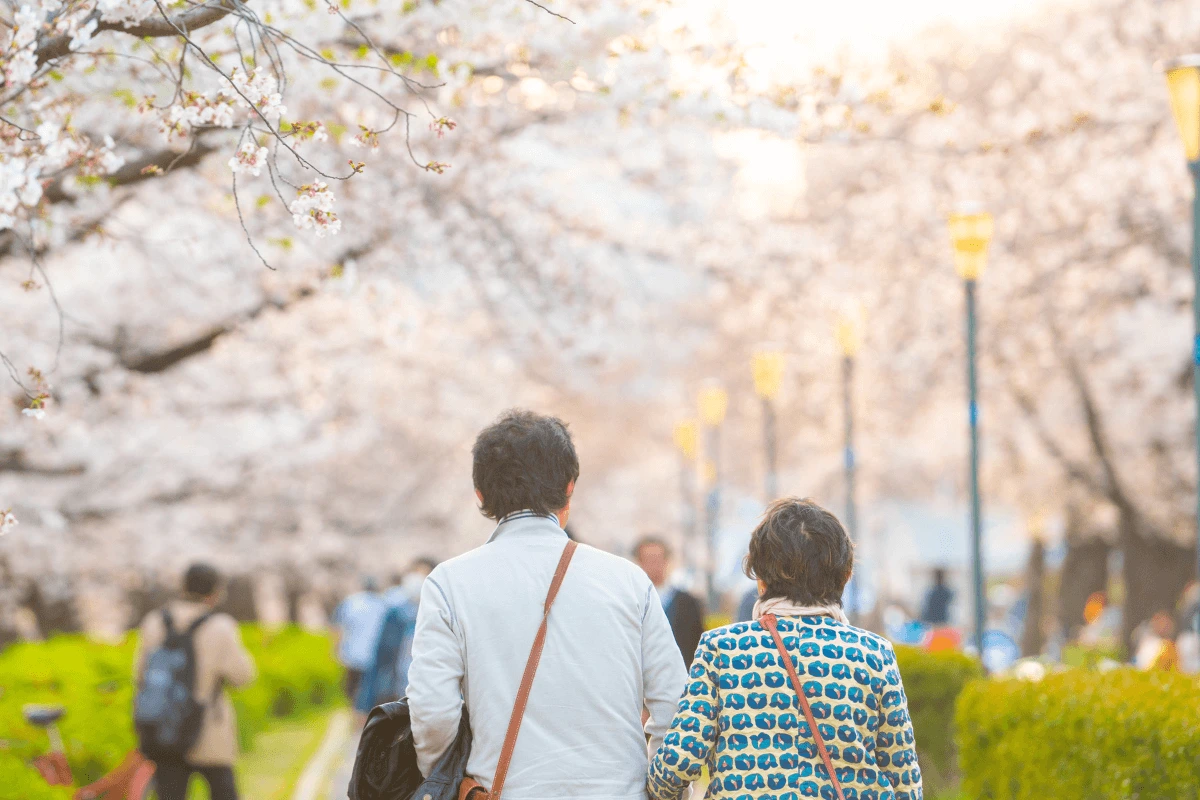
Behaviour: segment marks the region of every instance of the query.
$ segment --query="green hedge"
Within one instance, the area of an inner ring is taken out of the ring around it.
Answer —
[[[94,781],[117,764],[136,743],[132,726],[132,663],[136,638],[131,634],[119,646],[96,643],[79,636],[60,636],[43,643],[18,644],[0,653],[0,784],[5,796],[30,800],[69,800],[72,790],[47,787],[28,762],[48,748],[47,734],[23,721],[22,706],[31,702],[64,705],[68,712],[59,726],[72,769],[79,783]],[[269,634],[254,626],[243,626],[243,638],[256,663],[259,677],[245,688],[232,692],[242,747],[248,749],[254,736],[277,718],[293,717],[340,701],[340,673],[329,638],[290,627]]]
[[[963,693],[956,711],[964,793],[975,800],[1160,800],[1164,798],[1196,798],[1200,792],[1200,685],[1194,677],[1168,673],[1143,673],[1124,668],[1106,673],[1075,669],[1053,674],[1036,683],[1010,679],[973,682]]]
[[[915,648],[897,645],[895,649],[913,723],[918,757],[926,793],[929,797],[957,786],[958,777],[956,750],[954,735],[955,704],[967,683],[983,674],[979,662],[958,652],[947,651],[931,653]]]

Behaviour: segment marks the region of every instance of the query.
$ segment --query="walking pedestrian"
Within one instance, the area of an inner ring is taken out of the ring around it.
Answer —
[[[883,638],[849,624],[840,602],[853,565],[853,546],[838,519],[811,501],[787,497],[773,503],[752,535],[746,565],[747,574],[758,581],[760,597],[754,622],[740,622],[710,631],[703,636],[678,713],[648,772],[648,790],[651,800],[680,800],[689,782],[699,780],[706,766],[712,778],[706,796],[712,800],[747,797],[885,798],[889,800],[920,800],[922,785],[905,695],[892,645]]]
[[[151,750],[143,740],[142,748],[156,762],[155,783],[158,800],[184,800],[192,774],[199,774],[209,786],[211,800],[237,800],[238,794],[232,768],[237,756],[236,719],[225,686],[240,687],[254,680],[254,663],[243,645],[236,621],[227,614],[213,611],[221,599],[221,576],[215,568],[200,562],[189,567],[184,578],[183,597],[148,615],[141,624],[135,667],[138,696],[135,702],[135,721],[141,735],[159,718],[188,717],[187,705],[198,704],[198,727],[183,752],[172,751],[170,743],[158,742],[162,752]],[[179,694],[168,690],[176,681],[183,689]],[[177,681],[190,667],[191,681]],[[170,737],[170,732],[157,731],[159,739]],[[185,686],[190,683],[190,698]]]
[[[363,677],[374,665],[376,652],[387,606],[373,577],[364,575],[361,582],[362,590],[345,598],[334,612],[333,621],[338,658],[344,669],[344,691],[351,704],[356,704]],[[363,711],[359,722],[366,718]]]
[[[950,609],[954,594],[952,589],[948,586],[946,570],[942,568],[935,568],[933,575],[934,582],[926,594],[921,613],[921,621],[932,626],[943,626],[948,624],[950,619]]]
[[[403,695],[407,685],[420,591],[425,579],[437,564],[432,558],[423,557],[416,560],[404,573],[393,576],[392,585],[383,595],[386,610],[381,624],[371,665],[365,670],[354,700],[355,710],[366,716],[377,704],[397,699]]]
[[[668,579],[672,553],[665,541],[655,536],[645,536],[634,546],[634,558],[655,586],[686,667],[690,668],[696,648],[704,629],[703,612],[700,601],[685,590],[670,584]]]
[[[486,544],[438,566],[425,581],[418,616],[408,696],[414,742],[420,771],[426,775],[457,735],[463,712],[469,713],[473,740],[466,775],[492,793],[513,800],[568,797],[587,800],[645,797],[646,733],[658,747],[673,715],[687,676],[669,625],[649,579],[629,561],[568,540],[565,531],[580,463],[566,425],[558,419],[524,411],[510,411],[479,434],[473,449],[473,481],[481,511],[498,525]],[[644,729],[640,717],[644,705],[651,715]]]

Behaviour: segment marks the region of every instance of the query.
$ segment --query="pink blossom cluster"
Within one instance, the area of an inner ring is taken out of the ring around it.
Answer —
[[[245,173],[255,176],[259,176],[268,156],[268,148],[259,146],[254,140],[244,143],[235,153],[228,163],[231,170],[235,175]]]
[[[71,165],[78,167],[82,174],[99,176],[109,174],[120,168],[124,162],[114,151],[115,144],[108,135],[101,146],[94,146],[86,139],[63,130],[61,122],[46,119],[36,128],[34,137],[11,136],[0,138],[0,230],[12,229],[21,209],[32,209],[37,207],[43,196],[43,183],[46,175],[52,175]]]
[[[7,534],[18,525],[18,521],[11,509],[0,510],[0,536]]]
[[[159,122],[159,130],[169,138],[177,135],[185,138],[193,127],[210,127],[231,128],[234,123],[234,110],[237,104],[237,97],[220,89],[215,95],[205,92],[191,91],[184,93],[183,101],[170,106],[162,112]]]
[[[239,94],[239,105],[244,106],[248,103],[256,108],[268,122],[276,122],[288,111],[282,103],[282,96],[278,90],[278,82],[275,76],[268,72],[262,72],[256,68],[248,75],[236,69],[230,74],[230,81]]]
[[[328,188],[326,183],[319,181],[299,187],[297,198],[289,206],[295,225],[302,230],[312,230],[320,239],[327,234],[337,234],[341,227],[341,221],[333,211],[334,195]]]

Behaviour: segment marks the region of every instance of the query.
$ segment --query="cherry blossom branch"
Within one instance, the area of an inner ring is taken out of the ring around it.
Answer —
[[[553,11],[535,0],[525,0],[530,4],[553,16],[566,21],[572,24],[576,24],[573,20],[563,15]]]
[[[244,4],[239,0],[217,0],[217,2],[200,5],[172,17],[163,10],[161,19],[150,19],[128,26],[118,21],[103,21],[99,9],[85,18],[81,26],[96,22],[96,32],[107,31],[117,31],[135,38],[157,38],[179,35],[180,31],[194,32],[221,20]],[[37,48],[36,56],[39,67],[48,62],[71,54],[72,36],[64,34],[44,39]]]

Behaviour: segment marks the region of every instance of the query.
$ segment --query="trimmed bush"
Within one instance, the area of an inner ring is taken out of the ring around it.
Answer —
[[[958,782],[957,759],[954,732],[955,706],[960,694],[968,683],[983,674],[978,661],[959,652],[947,651],[931,653],[916,648],[897,645],[895,649],[913,723],[918,759],[927,796],[953,788]]]
[[[964,794],[978,800],[1157,800],[1197,796],[1200,791],[1200,686],[1194,678],[1170,673],[1146,673],[1123,669],[1105,673],[1075,669],[1053,674],[1036,683],[1010,679],[972,682],[964,691],[956,711]]]
[[[131,633],[119,646],[96,643],[76,635],[59,636],[43,643],[20,643],[0,653],[0,785],[7,796],[31,800],[68,800],[73,790],[47,787],[28,762],[48,749],[47,734],[23,721],[22,706],[31,703],[64,705],[68,712],[60,724],[67,755],[77,781],[82,784],[96,780],[119,763],[136,744],[132,723],[133,680],[132,673],[135,638]],[[269,634],[254,626],[243,626],[242,635],[259,671],[255,683],[231,693],[237,715],[239,740],[243,749],[249,749],[254,736],[279,718],[296,716],[340,702],[340,673],[329,638],[290,627]]]

